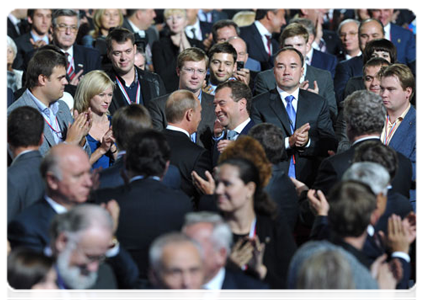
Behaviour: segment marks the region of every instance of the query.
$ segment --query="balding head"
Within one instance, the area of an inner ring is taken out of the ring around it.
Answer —
[[[243,61],[245,65],[248,59],[248,55],[247,46],[245,42],[242,38],[238,37],[232,37],[228,39],[228,43],[232,45],[236,50],[237,54],[237,61]]]

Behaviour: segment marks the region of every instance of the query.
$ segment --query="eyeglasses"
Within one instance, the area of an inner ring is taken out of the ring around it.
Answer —
[[[60,32],[64,32],[68,30],[69,28],[70,32],[75,33],[78,29],[79,28],[75,25],[74,25],[59,24],[56,26]]]
[[[190,74],[194,74],[196,72],[198,73],[196,74],[203,75],[206,73],[206,70],[202,69],[186,68],[182,68],[182,70]]]
[[[91,263],[96,262],[100,263],[104,262],[107,257],[105,256],[107,255],[89,255],[83,252],[82,249],[76,248],[77,252],[81,254],[81,255],[85,257],[86,261],[89,261],[86,263]]]

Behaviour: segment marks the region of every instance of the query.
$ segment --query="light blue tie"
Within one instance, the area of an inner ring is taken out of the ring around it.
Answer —
[[[234,130],[228,130],[227,133],[227,139],[230,140],[235,140],[238,134],[239,133]]]
[[[292,104],[292,102],[295,98],[294,96],[290,95],[288,95],[285,99],[287,103],[286,107],[286,111],[289,117],[290,121],[291,134],[293,134],[295,130],[296,114],[295,110]],[[291,177],[296,178],[294,156],[292,156],[290,162],[289,170],[288,172],[288,176]]]

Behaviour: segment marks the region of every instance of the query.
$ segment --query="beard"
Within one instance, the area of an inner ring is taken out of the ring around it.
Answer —
[[[73,289],[87,289],[93,286],[96,281],[98,276],[97,272],[91,272],[87,270],[82,270],[81,268],[73,266],[69,266],[70,258],[75,247],[75,245],[69,245],[63,252],[59,254],[56,261],[57,265],[58,272],[67,286]]]

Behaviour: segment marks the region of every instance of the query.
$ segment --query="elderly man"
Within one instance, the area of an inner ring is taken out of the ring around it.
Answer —
[[[157,238],[152,244],[149,251],[150,273],[150,281],[155,287],[163,289],[201,289],[204,281],[204,253],[200,245],[181,233],[169,233]]]
[[[112,219],[107,210],[99,206],[90,204],[83,204],[72,209],[65,213],[56,215],[52,222],[50,227],[51,237],[50,247],[53,255],[56,259],[56,267],[58,278],[57,282],[60,289],[86,289],[90,288],[101,289],[110,289],[117,288],[115,275],[108,265],[102,263],[106,257],[105,254],[109,250],[110,242],[113,238],[114,224]]]
[[[361,52],[359,44],[358,30],[360,23],[358,20],[352,19],[346,19],[339,24],[337,33],[341,41],[343,51],[339,54],[338,59],[339,61],[348,60],[354,57],[361,55]]]

